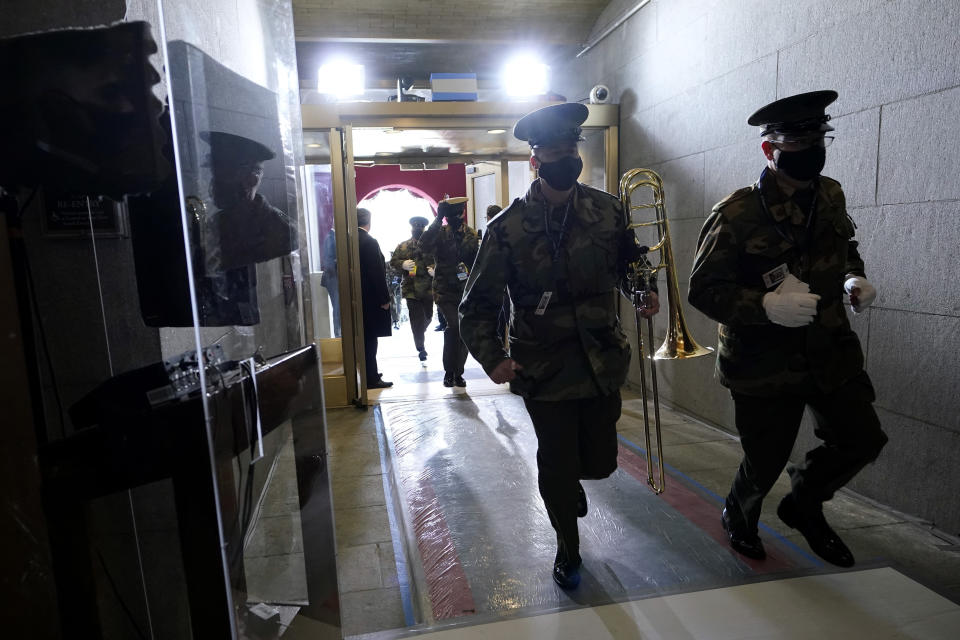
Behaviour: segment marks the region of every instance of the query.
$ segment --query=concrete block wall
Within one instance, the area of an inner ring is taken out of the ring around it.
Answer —
[[[554,88],[572,100],[585,100],[593,84],[606,83],[621,106],[620,169],[645,166],[660,172],[665,181],[681,295],[691,330],[701,344],[716,345],[716,325],[686,304],[687,281],[700,226],[714,204],[735,189],[753,182],[764,166],[757,130],[745,124],[749,113],[775,99],[804,91],[832,88],[841,96],[830,108],[837,136],[824,173],[842,182],[870,279],[880,292],[869,312],[849,318],[863,342],[868,370],[877,391],[876,408],[891,441],[881,457],[849,485],[866,496],[929,521],[946,532],[960,534],[960,465],[955,464],[960,451],[960,285],[955,247],[960,246],[960,128],[960,4],[951,0],[817,0],[801,3],[784,0],[653,0],[586,55],[554,70]],[[662,364],[659,370],[662,396],[687,411],[735,433],[731,399],[713,376],[713,357]],[[596,35],[636,3],[629,0],[614,0],[593,27]],[[794,454],[797,459],[814,443],[809,415]]]

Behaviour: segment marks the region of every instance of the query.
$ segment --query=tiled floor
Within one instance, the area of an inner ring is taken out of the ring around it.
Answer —
[[[364,411],[350,408],[328,411],[330,464],[334,501],[343,634],[347,636],[408,627],[412,613],[403,606],[412,598],[417,613],[425,607],[423,594],[404,592],[408,578],[399,579],[395,551],[399,532],[395,515],[392,523],[388,501],[393,502],[393,473],[381,459],[375,409]],[[848,542],[862,567],[885,563],[960,603],[960,554],[950,541],[903,516],[872,505],[851,494],[841,493],[827,506],[826,515]],[[665,458],[672,472],[682,474],[701,487],[704,494],[724,494],[739,462],[739,445],[733,437],[666,408],[663,413]],[[467,391],[446,389],[438,382],[436,368],[421,369],[406,333],[399,336],[382,342],[380,366],[385,378],[396,381],[395,387],[380,393],[384,407],[417,415],[426,403],[449,402],[456,396],[485,396],[506,392],[503,388],[488,382],[476,365],[467,374]],[[774,513],[778,500],[790,487],[784,474],[765,503],[763,520],[769,528],[764,537],[780,534],[801,549],[808,550],[804,541],[781,523]],[[625,393],[624,414],[618,427],[622,436],[635,443],[643,443],[640,399]],[[440,333],[429,336],[430,365],[439,364]],[[296,620],[288,637],[309,638],[298,633]],[[508,637],[471,635],[466,637]]]

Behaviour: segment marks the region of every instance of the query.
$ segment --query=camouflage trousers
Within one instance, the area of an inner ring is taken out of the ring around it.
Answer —
[[[406,301],[415,347],[419,353],[425,351],[424,342],[426,330],[433,317],[433,310],[434,304],[432,299],[428,298],[423,299],[407,298]]]
[[[578,482],[582,479],[604,479],[616,471],[618,448],[616,425],[621,413],[621,397],[618,391],[609,395],[577,400],[543,401],[525,399],[525,404],[532,421],[538,440],[537,462],[539,491],[545,505],[551,524],[557,533],[558,552],[571,561],[579,562],[579,536],[577,518]]]
[[[760,397],[734,393],[735,419],[744,455],[726,500],[727,515],[733,527],[741,531],[756,532],[763,500],[787,464],[796,439],[806,406],[810,406],[815,423],[814,433],[823,443],[807,453],[804,462],[789,469],[794,500],[802,513],[815,515],[829,499],[867,464],[876,459],[887,440],[872,405],[875,398],[872,385],[866,372],[860,374],[830,393],[823,393],[812,384],[806,393],[766,397]]]

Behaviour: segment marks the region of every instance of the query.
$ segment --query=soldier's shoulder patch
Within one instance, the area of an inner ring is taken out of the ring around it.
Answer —
[[[732,204],[742,200],[752,193],[755,186],[751,185],[737,190],[730,194],[714,205],[713,210],[717,211],[725,208]]]

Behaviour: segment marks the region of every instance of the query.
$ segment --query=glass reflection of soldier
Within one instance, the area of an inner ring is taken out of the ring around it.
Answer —
[[[257,192],[264,174],[263,162],[273,159],[275,155],[269,148],[251,139],[223,132],[211,131],[200,135],[210,143],[210,166],[213,173],[211,188],[214,203],[219,210],[211,219],[219,246],[221,267],[227,268],[261,262],[290,253],[292,246],[291,222],[284,212],[270,204],[264,196]]]
[[[245,137],[218,131],[200,133],[200,138],[210,144],[210,152],[206,164],[212,172],[211,189],[214,212],[205,205],[196,213],[199,238],[192,240],[195,248],[194,262],[198,270],[201,325],[253,325],[259,322],[255,264],[290,253],[292,234],[286,215],[257,193],[263,174],[263,162],[276,156],[266,146]]]
[[[425,362],[427,358],[424,342],[426,329],[432,319],[433,311],[433,301],[432,276],[429,271],[433,263],[432,257],[424,253],[419,246],[418,242],[428,224],[428,218],[417,216],[410,219],[411,231],[411,238],[399,244],[393,252],[390,264],[395,269],[404,273],[402,284],[402,294],[406,301],[413,337],[420,361]]]

